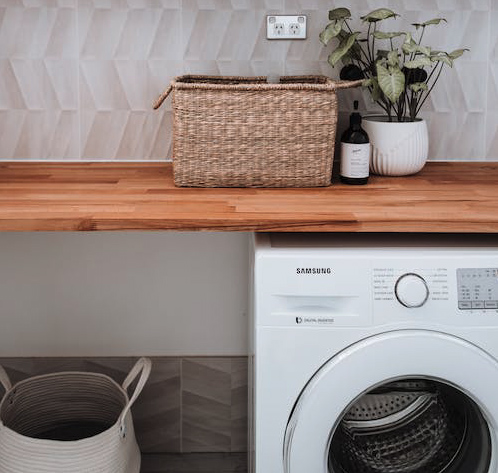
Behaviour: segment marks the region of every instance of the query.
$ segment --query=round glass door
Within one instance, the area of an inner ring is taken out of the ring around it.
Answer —
[[[388,332],[364,339],[348,347],[328,360],[311,378],[300,394],[288,419],[283,444],[284,473],[494,473],[498,471],[497,445],[498,441],[498,361],[472,343],[450,335],[431,331],[407,330]]]
[[[443,382],[424,378],[404,378],[378,386],[362,395],[349,406],[342,416],[332,436],[329,450],[328,467],[330,473],[485,473],[489,471],[491,456],[491,440],[489,428],[482,413],[476,404],[461,391]]]

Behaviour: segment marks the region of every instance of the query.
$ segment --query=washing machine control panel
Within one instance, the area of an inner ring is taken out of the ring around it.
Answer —
[[[383,302],[396,301],[403,306],[410,308],[416,308],[421,307],[429,301],[448,301],[449,297],[448,268],[421,268],[410,270],[399,268],[387,268],[375,268],[373,271],[373,291],[374,301]]]
[[[458,268],[457,273],[458,301],[458,308],[461,310],[471,310],[475,309],[484,310],[494,310],[498,309],[498,268]]]

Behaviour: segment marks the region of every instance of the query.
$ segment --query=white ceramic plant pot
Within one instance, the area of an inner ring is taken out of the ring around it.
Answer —
[[[372,173],[385,176],[403,176],[417,173],[424,167],[428,156],[428,135],[426,121],[420,120],[413,122],[388,122],[387,117],[375,116],[365,116],[362,125],[369,136],[372,150],[370,168]]]

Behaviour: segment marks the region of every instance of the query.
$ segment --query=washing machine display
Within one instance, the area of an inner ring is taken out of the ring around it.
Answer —
[[[461,310],[484,309],[498,309],[498,268],[459,268],[457,271],[458,295],[458,306]]]
[[[369,235],[259,235],[254,236],[253,249],[252,309],[250,320],[250,473],[498,473],[498,239],[464,238],[456,243],[451,235],[426,239],[416,236],[377,237]],[[296,272],[294,268],[332,268],[330,272],[311,274]]]

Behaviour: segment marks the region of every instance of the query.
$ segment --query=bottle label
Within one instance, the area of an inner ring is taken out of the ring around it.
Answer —
[[[347,143],[341,142],[341,151],[340,174],[341,176],[351,178],[365,178],[369,176],[370,148],[370,143],[359,144]]]

